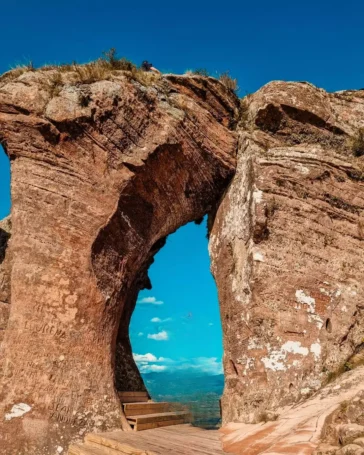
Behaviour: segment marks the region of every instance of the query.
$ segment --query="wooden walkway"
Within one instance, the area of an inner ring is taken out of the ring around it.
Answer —
[[[69,455],[96,455],[109,454],[116,455],[120,454],[157,455],[224,455],[221,446],[219,430],[206,430],[194,427],[187,424],[153,429],[147,430],[140,432],[130,432],[116,431],[107,433],[93,434],[86,436],[85,440],[85,444],[77,446],[70,446]]]

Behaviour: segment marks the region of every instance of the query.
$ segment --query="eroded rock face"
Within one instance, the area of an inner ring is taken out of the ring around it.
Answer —
[[[0,222],[0,346],[1,344],[9,316],[10,300],[11,295],[10,284],[10,275],[11,263],[8,247],[11,234],[11,220],[9,216]]]
[[[237,423],[230,423],[222,429],[222,441],[225,452],[243,455],[269,455],[273,454],[318,455],[340,455],[347,452],[342,450],[343,444],[353,443],[360,445],[359,439],[352,439],[360,435],[363,428],[361,425],[335,425],[335,420],[344,414],[342,410],[349,407],[349,403],[353,403],[357,416],[362,415],[362,409],[360,412],[360,402],[363,392],[362,380],[364,371],[364,367],[362,366],[354,370],[347,372],[339,377],[334,381],[324,387],[313,396],[294,406],[281,408],[280,413],[274,420],[265,420],[255,424]],[[327,442],[322,443],[323,436]]]
[[[239,105],[238,99],[216,80],[196,77],[165,77],[149,85],[142,85],[120,71],[110,80],[84,85],[72,85],[71,75],[63,74],[64,86],[55,94],[49,91],[48,72],[25,73],[13,82],[0,86],[0,138],[11,160],[12,172],[12,235],[10,249],[12,260],[11,287],[11,313],[1,352],[0,411],[0,445],[8,454],[47,455],[62,449],[66,452],[69,441],[81,438],[85,432],[120,427],[122,414],[116,390],[140,390],[144,385],[132,357],[128,332],[129,321],[139,289],[150,286],[147,269],[166,236],[185,223],[200,218],[214,206],[233,175],[236,163],[237,138],[232,129]]]
[[[242,106],[234,95],[214,79],[169,75],[142,85],[121,71],[106,81],[89,84],[73,84],[71,74],[62,74],[62,87],[50,89],[48,72],[28,72],[13,82],[0,84],[0,137],[12,161],[12,235],[4,261],[0,264],[1,294],[8,309],[11,271],[11,313],[1,351],[0,414],[0,443],[9,454],[46,455],[91,431],[119,428],[122,414],[116,391],[145,389],[143,381],[132,357],[128,328],[139,290],[151,287],[147,270],[168,235],[182,225],[210,213],[210,249],[213,271],[218,287],[224,338],[224,365],[226,385],[222,402],[223,422],[257,422],[263,413],[273,416],[276,409],[302,401],[325,384],[332,376],[361,362],[363,341],[363,278],[364,199],[363,158],[354,158],[350,141],[364,125],[364,91],[331,94],[305,83],[271,83],[243,101]]]
[[[262,412],[298,402],[319,389],[335,374],[342,372],[363,347],[364,331],[364,287],[363,283],[364,223],[364,157],[354,158],[350,140],[364,125],[364,91],[329,94],[307,83],[272,82],[245,100],[239,130],[239,146],[237,172],[211,224],[210,248],[213,272],[218,286],[224,337],[224,363],[226,385],[222,402],[224,422],[256,422]]]

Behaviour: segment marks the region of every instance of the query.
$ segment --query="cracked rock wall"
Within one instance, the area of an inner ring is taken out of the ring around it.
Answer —
[[[210,220],[210,250],[213,272],[218,288],[224,337],[224,366],[226,382],[222,403],[224,423],[235,421],[257,422],[266,411],[304,400],[334,376],[345,369],[364,346],[364,267],[363,263],[364,243],[364,158],[353,156],[352,139],[364,125],[364,91],[329,94],[307,83],[272,82],[244,100],[239,128],[239,147],[237,172],[214,218]]]

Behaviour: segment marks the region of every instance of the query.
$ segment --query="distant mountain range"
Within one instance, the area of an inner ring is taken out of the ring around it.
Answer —
[[[168,401],[182,403],[188,406],[193,416],[193,424],[205,428],[214,428],[220,425],[221,421],[219,400],[223,392],[224,384],[224,375],[217,375],[213,376],[209,375],[194,375],[189,372],[175,372],[171,373],[148,373],[142,375],[146,386],[153,400],[158,401]]]

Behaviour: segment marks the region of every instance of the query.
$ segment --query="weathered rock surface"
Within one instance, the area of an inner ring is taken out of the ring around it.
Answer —
[[[355,444],[350,444],[342,448],[335,453],[338,455],[364,455],[364,449],[361,447]]]
[[[296,405],[279,409],[279,416],[277,420],[268,422],[262,422],[255,424],[230,423],[221,430],[223,435],[222,439],[224,451],[241,455],[271,455],[275,454],[316,455],[332,455],[346,452],[341,452],[342,446],[337,435],[337,427],[331,428],[336,415],[345,407],[348,402],[356,402],[358,395],[362,394],[363,386],[362,382],[364,371],[364,367],[360,367],[344,374],[332,383],[326,386],[310,398]],[[357,425],[352,428],[351,436],[360,433]],[[353,440],[347,439],[346,441],[349,445]],[[324,437],[325,442],[321,443]],[[345,434],[349,435],[349,430]]]
[[[262,412],[301,401],[320,388],[333,376],[345,370],[364,345],[364,283],[363,279],[364,225],[364,158],[352,156],[351,140],[364,125],[364,91],[329,94],[307,83],[272,82],[246,99],[239,127],[239,146],[237,172],[211,223],[210,249],[213,272],[218,288],[224,337],[224,364],[226,384],[222,402],[224,423],[237,421],[256,422]]]
[[[125,72],[116,73],[108,80],[88,84],[72,83],[72,74],[62,73],[60,87],[49,83],[52,72],[28,72],[12,82],[0,82],[0,138],[12,162],[12,238],[0,268],[2,298],[9,307],[11,267],[11,312],[1,350],[0,413],[0,444],[8,454],[49,455],[87,432],[120,428],[122,413],[116,390],[141,390],[145,387],[132,357],[128,328],[139,290],[150,286],[147,270],[169,234],[184,224],[209,213],[211,267],[218,286],[224,337],[224,366],[226,382],[222,405],[224,423],[238,422],[231,452],[257,454],[275,445],[278,453],[312,453],[319,443],[325,420],[344,401],[362,389],[362,368],[348,373],[350,387],[326,388],[314,402],[305,400],[333,378],[363,361],[364,326],[363,321],[364,157],[354,157],[350,142],[364,125],[364,91],[329,94],[307,83],[272,82],[240,103],[220,82],[207,78],[169,75],[145,84],[135,81]],[[283,412],[288,416],[259,426],[251,424]],[[249,445],[251,452],[240,452]]]
[[[185,223],[200,218],[214,206],[233,175],[236,164],[237,138],[231,129],[239,107],[239,100],[218,81],[196,77],[164,77],[155,83],[142,85],[120,71],[111,80],[75,85],[67,74],[62,74],[64,84],[54,93],[47,81],[52,73],[39,71],[25,74],[15,81],[0,85],[0,138],[11,160],[12,174],[12,235],[9,250],[12,260],[11,285],[11,313],[1,352],[0,411],[0,445],[7,455],[47,455],[66,450],[70,440],[81,439],[86,431],[120,428],[122,415],[117,390],[138,390],[144,386],[132,356],[128,332],[129,321],[139,289],[150,285],[146,271],[166,236]]]
[[[0,346],[2,341],[5,329],[6,328],[9,316],[10,292],[10,273],[11,265],[10,256],[8,253],[8,246],[11,233],[11,219],[8,217],[0,222]]]

